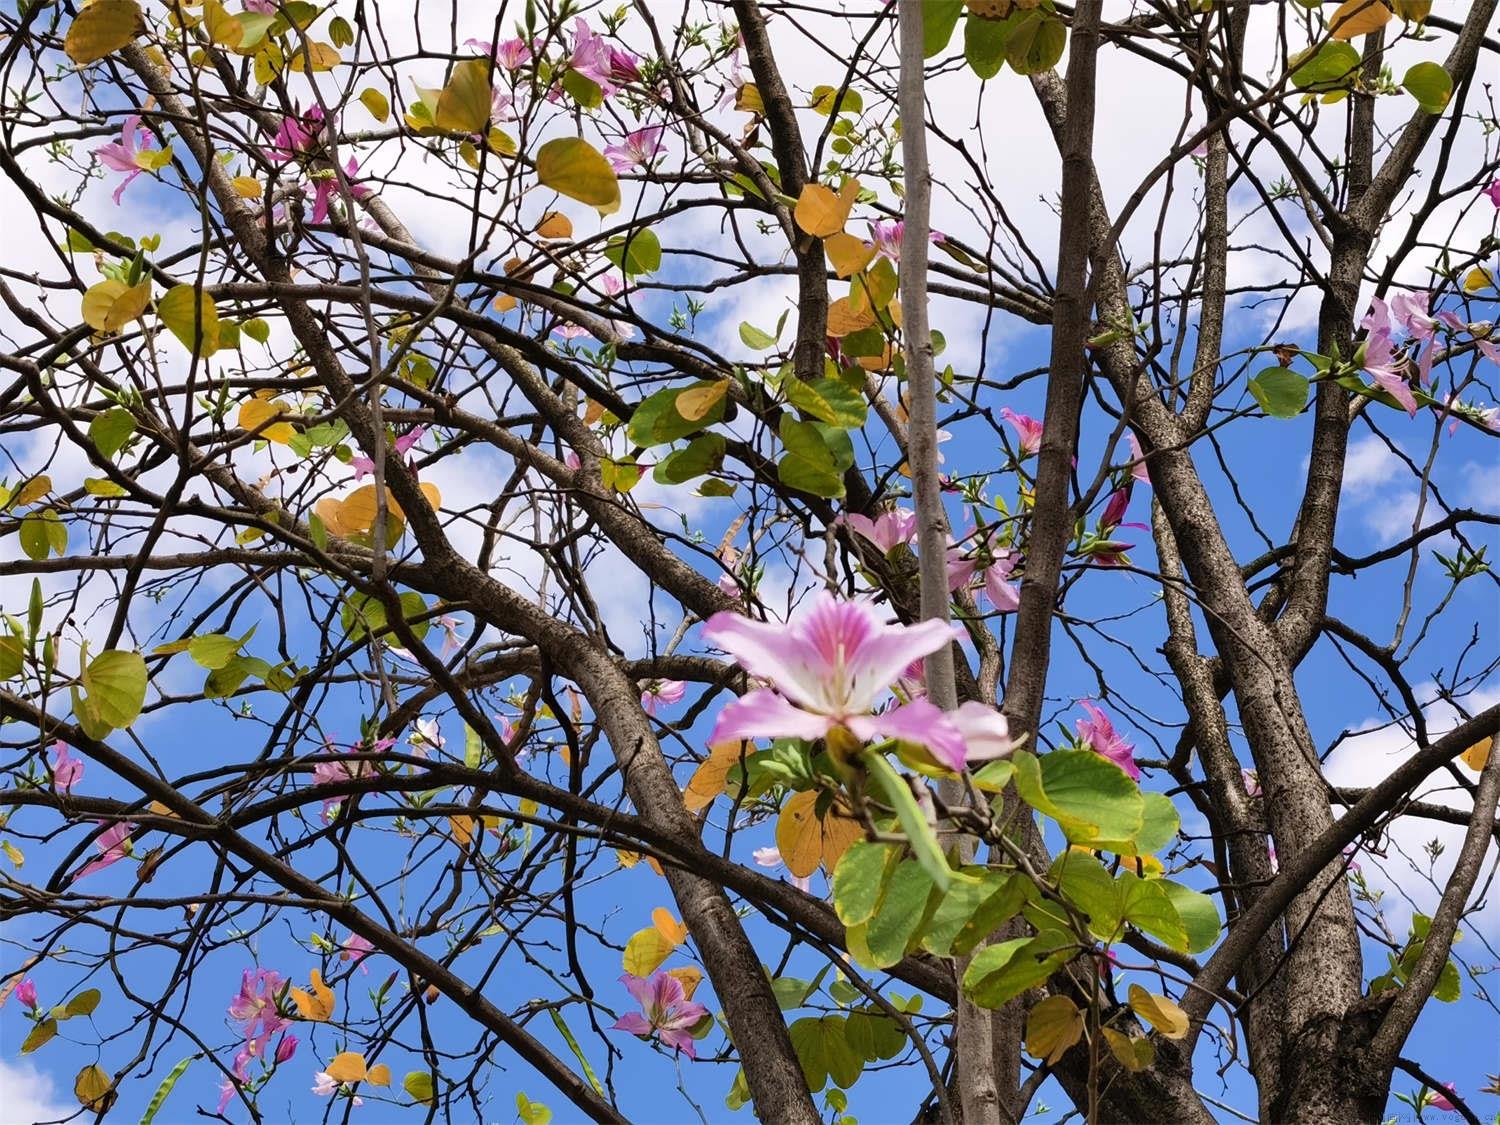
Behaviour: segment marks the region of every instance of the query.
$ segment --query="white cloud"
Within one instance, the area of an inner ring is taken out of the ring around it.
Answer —
[[[65,1120],[76,1115],[79,1107],[63,1099],[52,1076],[38,1069],[28,1061],[11,1062],[0,1058],[0,1094],[3,1098],[3,1107],[0,1112],[5,1121],[35,1125],[46,1122]]]

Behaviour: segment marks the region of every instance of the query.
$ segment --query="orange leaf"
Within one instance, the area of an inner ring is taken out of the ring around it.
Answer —
[[[473,839],[481,830],[480,823],[477,818],[471,817],[449,816],[450,835],[461,848],[467,848]]]
[[[390,1086],[391,1074],[389,1067],[385,1064],[378,1064],[368,1069],[365,1080],[374,1085],[385,1087]]]
[[[332,990],[324,983],[319,970],[313,969],[310,974],[310,991],[297,988],[290,989],[289,993],[302,1019],[314,1022],[325,1022],[330,1020],[336,1008],[336,999]]]
[[[1460,759],[1470,768],[1477,772],[1483,770],[1487,764],[1492,750],[1493,740],[1492,736],[1483,739],[1471,746],[1460,755]]]
[[[830,306],[828,312],[827,334],[831,337],[841,338],[874,325],[875,317],[867,302],[862,310],[856,311],[848,296],[835,300]]]
[[[876,249],[854,236],[840,231],[825,238],[824,249],[839,278],[846,278],[863,270],[875,256]]]
[[[1330,21],[1332,39],[1346,41],[1378,30],[1393,18],[1393,11],[1381,0],[1346,0],[1335,11]]]
[[[367,1075],[366,1063],[363,1055],[355,1052],[342,1052],[335,1056],[323,1070],[337,1082],[357,1082],[365,1079]]]
[[[698,765],[684,792],[683,801],[689,811],[696,812],[708,806],[726,790],[728,772],[754,749],[741,741],[720,742],[710,748],[710,756]]]
[[[492,309],[498,313],[505,313],[514,310],[518,305],[518,301],[513,295],[507,294],[501,294],[496,297],[492,303]]]
[[[838,860],[854,841],[863,837],[863,829],[859,822],[834,808],[821,821],[815,813],[819,794],[814,790],[794,795],[783,808],[776,830],[776,840],[783,861],[793,876],[804,877],[811,875],[821,863],[830,872],[836,867]]]
[[[691,1000],[696,989],[701,982],[703,977],[702,971],[694,967],[688,966],[667,970],[668,975],[678,980],[682,984],[685,999]]]
[[[837,195],[826,185],[810,184],[804,186],[794,210],[794,216],[797,226],[808,234],[825,238],[841,232],[859,192],[858,181],[852,179],[846,182]]]
[[[542,239],[568,239],[572,237],[574,230],[573,225],[568,216],[558,211],[550,211],[545,214],[535,229],[535,233]]]
[[[688,935],[688,929],[680,922],[664,907],[657,907],[652,914],[653,924],[660,934],[675,946],[683,943]]]

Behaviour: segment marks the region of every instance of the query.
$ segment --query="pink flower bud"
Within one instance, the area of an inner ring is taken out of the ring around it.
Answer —
[[[277,1064],[287,1063],[295,1054],[300,1042],[295,1035],[288,1034],[283,1036],[278,1044],[274,1057]]]
[[[37,1005],[37,991],[33,978],[27,978],[16,987],[15,994],[19,1002],[29,1009],[35,1009]]]

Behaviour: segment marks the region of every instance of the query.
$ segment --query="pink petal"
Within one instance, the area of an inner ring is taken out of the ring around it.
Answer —
[[[975,701],[968,701],[946,717],[959,732],[965,745],[965,757],[968,762],[981,762],[1009,756],[1013,748],[1009,735],[1007,719],[995,709]]]
[[[648,1037],[653,1033],[653,1027],[641,1013],[631,1012],[622,1016],[611,1026],[612,1030],[624,1031],[637,1036]]]
[[[881,738],[893,738],[925,746],[940,763],[959,773],[964,768],[965,752],[963,737],[947,716],[926,699],[916,699],[909,703],[874,716],[859,717],[848,722],[849,729],[867,742]]]
[[[784,698],[767,689],[758,689],[727,705],[719,715],[710,738],[710,743],[785,737],[811,740],[823,737],[834,724],[832,719],[800,709]]]

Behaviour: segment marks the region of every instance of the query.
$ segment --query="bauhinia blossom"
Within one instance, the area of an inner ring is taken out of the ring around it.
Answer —
[[[315,224],[325,222],[328,216],[331,202],[338,189],[337,176],[330,170],[320,170],[312,179],[314,203],[310,221]],[[359,170],[358,161],[352,157],[345,164],[346,178],[349,184],[349,195],[355,199],[367,198],[371,193],[370,189],[353,181]]]
[[[1395,353],[1391,337],[1392,333],[1388,307],[1382,299],[1374,298],[1372,310],[1362,323],[1369,333],[1364,347],[1363,369],[1375,380],[1377,385],[1391,395],[1414,418],[1418,408],[1406,375],[1406,360]]]
[[[1490,201],[1496,208],[1500,208],[1500,179],[1497,179],[1489,184],[1487,188],[1483,189],[1482,194],[1488,197]]]
[[[841,517],[846,526],[876,546],[884,553],[888,553],[898,546],[911,543],[916,536],[917,526],[915,513],[902,507],[884,511],[873,520],[859,513],[847,513]]]
[[[517,70],[533,57],[532,47],[523,39],[518,37],[493,44],[489,41],[472,38],[464,41],[464,45],[472,47],[484,54],[493,57],[497,66],[508,72]]]
[[[362,974],[368,974],[368,967],[362,963],[375,949],[372,943],[361,935],[351,933],[344,941],[341,946],[340,960],[351,961],[360,967]]]
[[[664,132],[664,126],[657,125],[644,127],[628,133],[622,143],[607,145],[602,153],[610,162],[616,172],[623,172],[648,165],[663,149],[662,137]]]
[[[681,981],[665,971],[658,971],[648,979],[626,974],[619,979],[644,1010],[640,1013],[631,1012],[619,1018],[610,1028],[646,1038],[656,1035],[664,1045],[680,1050],[690,1058],[696,1058],[691,1029],[707,1015],[707,1009],[702,1005],[687,999]]]
[[[997,612],[1004,613],[1015,612],[1019,607],[1020,590],[1019,583],[1007,581],[1022,558],[1019,553],[1007,550],[998,554],[995,562],[984,571],[983,581],[986,594]]]
[[[1132,462],[1131,471],[1131,476],[1133,480],[1149,486],[1150,480],[1141,445],[1134,432],[1128,431],[1126,436]]]
[[[675,680],[659,680],[651,682],[641,696],[641,703],[647,714],[654,717],[662,704],[671,705],[680,701],[686,689],[686,682]]]
[[[1115,763],[1134,780],[1139,780],[1141,773],[1133,758],[1134,745],[1117,733],[1111,720],[1104,711],[1089,700],[1081,700],[1080,704],[1088,714],[1089,718],[1077,720],[1075,724],[1079,738],[1097,753]]]
[[[871,238],[877,251],[887,256],[891,261],[899,263],[901,250],[901,244],[904,233],[904,220],[884,221],[877,220],[870,223]],[[935,245],[943,244],[946,236],[941,231],[933,230],[929,232],[929,241]]]
[[[1441,1111],[1452,1112],[1455,1107],[1446,1094],[1456,1093],[1455,1083],[1444,1083],[1440,1090],[1433,1090],[1429,1092],[1427,1099],[1428,1104]]]
[[[34,980],[28,977],[20,982],[16,987],[15,994],[18,1001],[26,1008],[32,1010],[36,1009],[38,1005],[38,998],[36,986]]]
[[[717,613],[704,625],[704,640],[726,651],[746,670],[775,687],[757,689],[730,704],[719,715],[709,743],[782,737],[816,740],[839,728],[865,742],[893,738],[925,746],[942,765],[960,772],[968,761],[980,761],[1009,751],[1008,741],[982,711],[1003,722],[995,712],[973,702],[948,715],[923,698],[873,713],[909,664],[952,642],[954,634],[949,624],[931,619],[911,626],[884,623],[870,601],[840,600],[823,591],[809,610],[791,623],[759,622],[735,613]],[[967,729],[982,737],[966,746]]]
[[[1016,430],[1020,454],[1023,460],[1035,454],[1040,450],[1044,423],[1027,415],[1019,414],[1009,407],[1003,407],[999,415]]]
[[[131,183],[146,170],[140,159],[142,154],[153,151],[151,147],[151,133],[141,126],[140,115],[130,115],[124,121],[119,141],[99,146],[94,149],[95,156],[104,166],[123,175],[112,196],[114,203],[120,206],[122,194]]]
[[[94,845],[101,854],[98,858],[87,864],[72,877],[74,881],[113,865],[131,854],[131,847],[129,838],[136,826],[130,822],[111,822],[100,820],[99,824],[107,827],[95,840]]]
[[[757,848],[752,854],[753,861],[759,866],[764,868],[773,869],[783,866],[784,862],[778,847],[771,846]],[[805,892],[811,890],[811,877],[790,875],[790,881],[792,885]]]
[[[60,740],[52,745],[54,757],[51,765],[54,789],[58,792],[69,792],[82,777],[84,770],[84,762],[80,759],[72,757],[69,746]]]
[[[398,436],[393,443],[398,457],[406,457],[411,449],[417,444],[425,433],[426,426],[417,426],[403,435]],[[374,472],[374,461],[370,458],[362,456],[354,456],[349,463],[355,472],[354,480],[357,481]]]
[[[304,113],[289,115],[283,118],[269,148],[264,150],[265,158],[274,163],[283,164],[311,150],[320,137],[326,125],[325,116],[321,107],[313,106]]]

